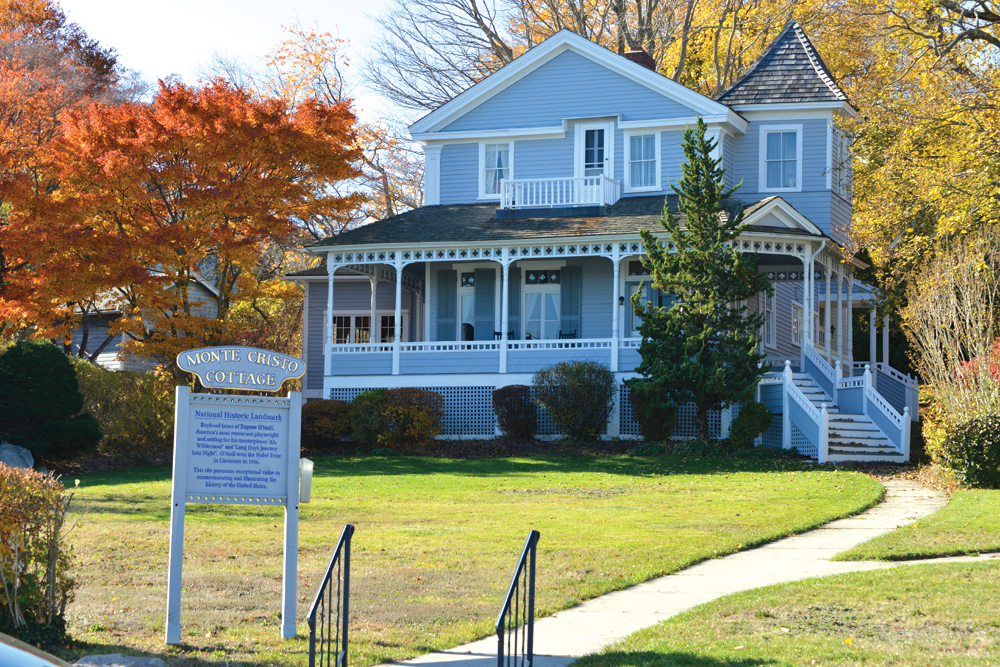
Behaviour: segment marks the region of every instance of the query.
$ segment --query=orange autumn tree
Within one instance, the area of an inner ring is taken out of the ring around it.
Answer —
[[[292,111],[283,100],[254,97],[219,80],[196,87],[164,81],[151,104],[95,105],[67,116],[63,135],[56,143],[50,171],[58,187],[51,193],[16,202],[4,235],[34,269],[21,277],[21,287],[38,325],[37,335],[66,336],[73,325],[73,312],[64,305],[88,294],[105,309],[122,312],[110,331],[127,333],[126,351],[140,358],[159,357],[169,362],[183,349],[221,343],[235,337],[230,312],[237,294],[256,289],[255,271],[269,248],[293,242],[300,232],[299,221],[319,215],[334,218],[345,215],[357,203],[332,191],[331,184],[357,176],[353,117],[347,105],[305,100]]]
[[[48,0],[0,0],[0,233],[6,224],[14,201],[46,191],[51,185],[50,174],[46,166],[51,156],[52,141],[61,133],[61,117],[68,110],[84,106],[97,99],[106,99],[119,95],[120,74],[113,51],[100,46],[77,25],[69,22],[57,4]],[[0,243],[0,331],[23,326],[28,312],[22,307],[23,296],[11,282],[12,275],[31,269],[28,262],[9,259],[23,254]]]

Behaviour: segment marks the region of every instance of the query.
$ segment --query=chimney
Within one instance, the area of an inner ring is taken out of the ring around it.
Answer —
[[[656,64],[653,58],[641,47],[631,47],[624,55],[625,58],[655,72],[656,70]]]

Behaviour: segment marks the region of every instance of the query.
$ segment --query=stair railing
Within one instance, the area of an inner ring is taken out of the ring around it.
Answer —
[[[898,452],[902,454],[905,460],[909,461],[910,419],[909,406],[905,407],[902,414],[898,413],[873,386],[871,369],[867,365],[864,377],[865,388],[864,414],[875,424],[886,438],[894,445]]]
[[[495,625],[495,629],[498,640],[497,667],[533,667],[533,638],[536,550],[540,533],[536,530],[531,530],[514,571],[506,596]]]
[[[837,393],[839,374],[811,345],[803,345],[803,371],[809,375],[832,400],[833,405],[837,405]],[[817,372],[810,372],[813,368]]]
[[[348,667],[348,633],[350,578],[350,543],[355,529],[353,525],[347,523],[343,529],[309,612],[307,619],[310,630],[309,641],[309,667]]]
[[[785,411],[787,423],[786,431],[788,435],[790,446],[790,428],[793,424],[817,449],[817,458],[820,463],[825,463],[829,456],[829,418],[828,407],[825,402],[819,411],[794,383],[790,360],[786,360],[784,373],[785,403]],[[815,439],[809,436],[815,435]]]

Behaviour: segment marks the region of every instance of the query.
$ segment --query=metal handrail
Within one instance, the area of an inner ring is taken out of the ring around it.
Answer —
[[[307,617],[310,630],[309,641],[309,667],[348,667],[348,637],[350,574],[350,543],[355,529],[353,525],[345,524]],[[332,584],[335,565],[337,566],[336,579],[336,601]],[[317,624],[319,629],[319,662],[316,661],[317,653]],[[331,655],[336,655],[336,662],[331,662]]]
[[[520,667],[533,667],[533,637],[536,555],[537,544],[540,534],[538,530],[531,530],[514,571],[504,602],[495,625],[498,642],[497,667],[504,667],[505,646],[504,641],[505,634],[507,639],[506,654],[509,666],[512,656],[516,665],[516,656],[520,654],[521,660]],[[527,576],[522,578],[522,575],[527,567]],[[520,647],[517,641],[520,635]]]

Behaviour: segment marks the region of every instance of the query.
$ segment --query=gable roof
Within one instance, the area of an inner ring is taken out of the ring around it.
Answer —
[[[568,30],[563,29],[526,52],[510,63],[475,84],[448,102],[411,124],[409,128],[412,135],[437,131],[518,80],[565,51],[571,50],[667,97],[690,108],[699,116],[728,116],[732,113],[726,106],[605,48]]]
[[[846,95],[837,83],[798,22],[791,19],[745,74],[718,96],[717,101],[729,106],[749,104],[830,103],[850,103]]]

